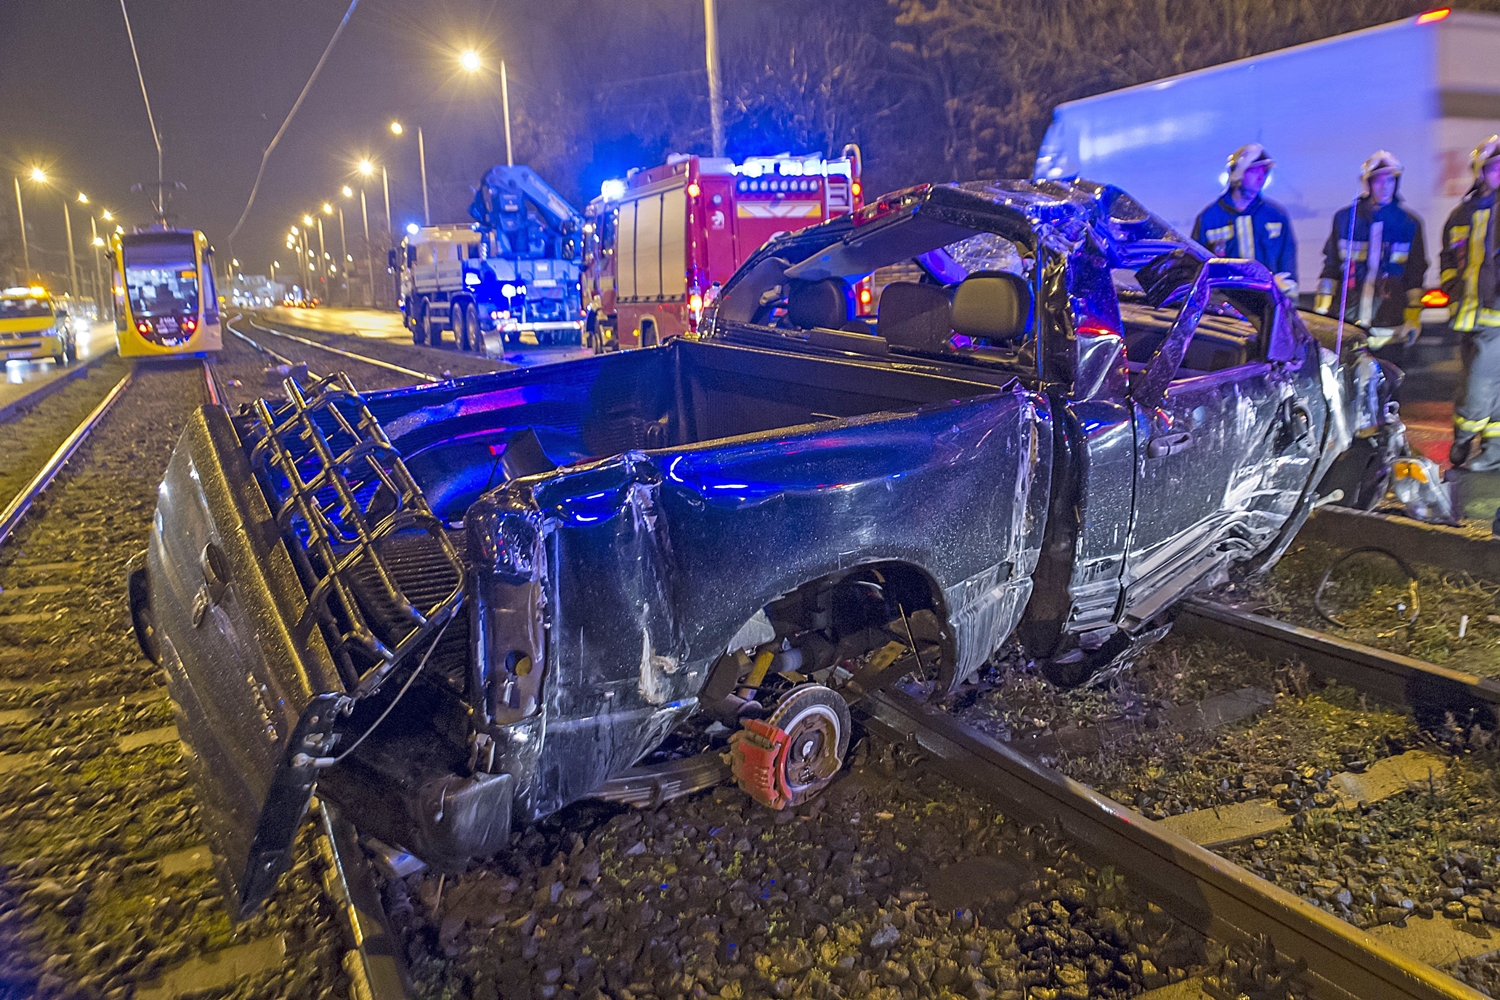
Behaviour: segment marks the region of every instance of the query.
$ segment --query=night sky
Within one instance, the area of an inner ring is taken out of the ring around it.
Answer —
[[[424,127],[434,222],[464,220],[471,189],[489,164],[505,162],[497,59],[508,58],[513,106],[567,107],[558,97],[565,73],[590,51],[586,35],[609,22],[613,6],[573,0],[549,3],[363,0],[267,168],[257,203],[233,247],[245,270],[263,272],[295,218],[359,179],[352,169],[360,154],[369,154],[389,167],[395,227],[421,217],[415,125]],[[13,173],[21,173],[35,267],[55,272],[67,269],[60,197],[86,191],[95,203],[124,213],[127,222],[149,222],[148,197],[130,192],[131,184],[156,181],[155,151],[117,0],[4,0],[0,36],[0,162],[6,173],[0,207],[0,243],[16,244]],[[248,196],[263,150],[296,98],[348,4],[346,0],[258,0],[254,3],[129,0],[130,16],[164,149],[166,178],[186,184],[169,204],[180,225],[205,229],[220,254]],[[687,0],[664,4],[647,1],[639,5],[648,22],[663,11],[685,43],[663,46],[650,70],[682,73],[676,86],[703,89],[701,5]],[[469,45],[486,55],[486,70],[474,78],[458,69],[456,54]],[[369,191],[372,232],[385,224],[378,176]],[[33,163],[49,170],[55,187],[41,190],[23,178]],[[574,200],[582,197],[577,174],[554,180]],[[80,206],[73,216],[80,248],[87,242],[87,218]],[[345,207],[351,240],[358,227],[358,197]],[[393,117],[409,126],[401,140],[387,130]],[[526,131],[532,146],[546,138]]]

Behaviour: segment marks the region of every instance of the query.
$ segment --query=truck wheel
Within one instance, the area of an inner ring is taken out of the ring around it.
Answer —
[[[424,304],[422,315],[422,326],[424,334],[424,338],[429,345],[437,347],[442,345],[442,322],[434,317],[434,309],[431,303]]]
[[[421,345],[426,342],[426,317],[427,305],[425,300],[418,300],[413,307],[412,317],[410,327],[414,344]]]
[[[642,348],[658,346],[660,341],[656,324],[653,319],[642,319],[639,330],[639,344]]]
[[[467,306],[465,311],[467,335],[463,349],[483,354],[485,349],[483,329],[481,325],[477,307],[472,303]]]
[[[459,303],[455,303],[450,306],[449,315],[449,324],[453,332],[455,350],[468,350],[468,332],[466,326],[466,317],[463,305]]]

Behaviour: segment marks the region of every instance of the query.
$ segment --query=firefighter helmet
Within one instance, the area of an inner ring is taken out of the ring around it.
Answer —
[[[1471,155],[1471,169],[1474,180],[1479,180],[1486,164],[1500,157],[1500,135],[1492,135],[1480,143],[1473,151]]]
[[[1274,166],[1274,160],[1260,143],[1250,143],[1235,150],[1228,159],[1228,180],[1231,187],[1236,186],[1242,181],[1245,171],[1251,167],[1262,166],[1268,169]]]
[[[1393,154],[1385,150],[1378,150],[1361,165],[1360,178],[1364,196],[1370,196],[1370,182],[1378,173],[1389,173],[1399,179],[1402,175],[1404,170],[1403,166]]]

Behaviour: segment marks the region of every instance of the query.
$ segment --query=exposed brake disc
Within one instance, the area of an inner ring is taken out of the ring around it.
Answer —
[[[746,719],[743,728],[731,737],[730,762],[736,782],[748,795],[771,808],[782,809],[803,803],[825,788],[840,771],[850,743],[851,716],[842,695],[822,685],[805,684],[793,689],[781,699],[772,715],[766,720]]]

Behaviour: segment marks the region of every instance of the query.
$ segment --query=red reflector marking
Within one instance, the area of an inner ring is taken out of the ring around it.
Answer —
[[[1419,25],[1437,22],[1447,18],[1451,12],[1451,8],[1441,8],[1423,13],[1417,17],[1416,22]]]
[[[1447,307],[1450,302],[1450,298],[1445,292],[1440,289],[1433,289],[1428,291],[1422,296],[1420,301],[1422,306],[1428,308],[1440,308]]]

